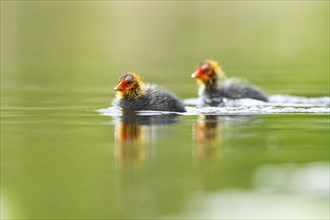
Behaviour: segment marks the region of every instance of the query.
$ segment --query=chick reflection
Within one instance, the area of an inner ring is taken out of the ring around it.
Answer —
[[[216,161],[220,158],[220,148],[222,140],[222,132],[223,128],[218,125],[217,116],[213,115],[200,115],[196,122],[193,126],[193,136],[195,143],[195,148],[193,153],[194,157],[198,162],[199,165],[203,166],[211,166],[210,169],[214,166]]]
[[[143,135],[140,134],[144,131],[143,130],[142,126],[133,122],[125,121],[125,120],[118,123],[115,130],[116,142],[115,155],[117,159],[117,165],[120,169],[127,168],[130,170],[135,170],[139,168],[143,159],[144,155],[143,144]]]
[[[128,219],[139,218],[143,219],[152,217],[157,209],[156,194],[145,182],[144,167],[147,167],[152,158],[152,148],[157,140],[167,134],[166,125],[171,124],[176,122],[178,118],[176,114],[171,114],[145,115],[150,113],[145,112],[143,113],[140,112],[124,111],[121,117],[115,118],[115,155],[117,171],[118,176],[117,180],[119,196],[117,202],[123,216]]]
[[[123,111],[122,116],[117,120],[115,128],[115,141],[116,145],[115,150],[115,155],[117,162],[118,169],[123,170],[127,172],[134,172],[141,169],[146,156],[146,152],[150,152],[146,148],[150,147],[151,142],[152,142],[160,135],[158,131],[154,131],[157,129],[157,125],[175,123],[177,120],[177,115],[173,114],[145,115],[140,115],[133,111]]]

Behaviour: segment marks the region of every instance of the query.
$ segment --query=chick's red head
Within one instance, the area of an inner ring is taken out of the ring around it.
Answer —
[[[136,96],[140,95],[141,91],[142,84],[140,76],[134,73],[127,73],[120,78],[118,83],[116,87],[115,86],[114,91],[116,91],[119,96],[119,97],[128,98],[136,97]]]
[[[216,61],[212,60],[205,60],[207,61],[203,61],[192,74],[191,76],[196,79],[199,80],[204,81],[208,81],[212,76],[212,78],[216,76],[216,77],[220,77],[218,76],[223,75],[223,73],[219,65]]]
[[[119,81],[117,85],[114,89],[114,91],[125,92],[123,91],[128,90],[133,87],[135,82],[134,77],[135,76],[131,73],[128,73],[124,75],[119,79]]]

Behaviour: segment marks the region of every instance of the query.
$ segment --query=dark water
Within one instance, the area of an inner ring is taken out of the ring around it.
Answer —
[[[1,218],[6,219],[104,219],[133,218],[268,219],[329,219],[329,1],[267,1],[172,2],[60,1],[1,1]],[[224,108],[196,108],[197,87],[190,76],[197,64],[205,58],[218,59],[227,75],[245,78],[271,95],[271,104],[247,100],[228,102]],[[160,85],[172,91],[188,105],[188,112],[180,115],[157,112],[122,113],[119,109],[109,107],[118,78],[127,71],[138,71],[146,81]]]

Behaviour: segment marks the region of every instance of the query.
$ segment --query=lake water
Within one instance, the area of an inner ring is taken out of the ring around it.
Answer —
[[[64,2],[1,1],[1,218],[6,219],[152,219],[159,218],[210,219],[329,219],[329,109],[329,1],[314,1],[264,2],[260,1],[178,2],[154,2],[76,1]],[[245,99],[227,102],[224,107],[198,107],[196,84],[190,76],[200,61],[208,58],[218,59],[227,75],[244,78],[260,87],[270,95],[270,103]],[[114,96],[113,90],[120,76],[127,71],[138,71],[145,81],[160,85],[176,94],[187,106],[187,112],[180,114],[164,112],[125,112],[109,105]]]
[[[106,108],[96,111],[79,107],[45,108],[2,108],[2,210],[4,216],[16,216],[28,218],[45,218],[49,216],[53,218],[153,218],[157,217],[208,218],[250,218],[285,217],[321,219],[328,217],[329,193],[329,98],[300,99],[300,104],[291,102],[291,107],[277,107],[281,104],[256,105],[252,107],[241,102],[238,107],[208,108],[188,107],[188,112],[181,115],[158,112],[122,113],[118,108]],[[312,105],[302,101],[311,100]]]

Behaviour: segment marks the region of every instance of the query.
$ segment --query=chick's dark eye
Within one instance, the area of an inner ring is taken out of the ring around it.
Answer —
[[[133,83],[133,81],[127,81],[128,86],[129,85]]]
[[[211,68],[210,65],[209,65],[206,63],[204,63],[201,67],[204,72],[209,72]]]

